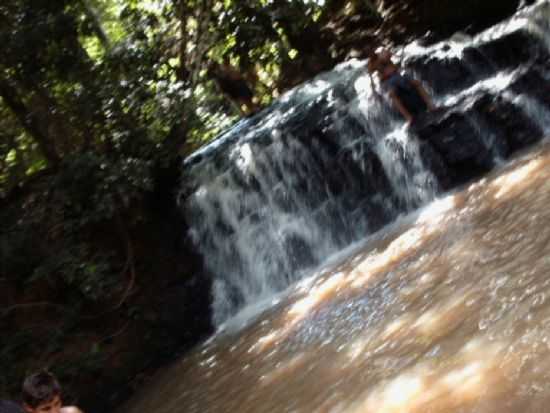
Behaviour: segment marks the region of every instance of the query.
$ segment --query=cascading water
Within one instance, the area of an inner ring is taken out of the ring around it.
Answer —
[[[413,132],[374,90],[363,61],[347,62],[288,93],[259,115],[242,121],[212,144],[188,158],[184,164],[186,186],[182,189],[181,204],[191,228],[190,234],[214,280],[213,295],[214,324],[218,325],[240,309],[285,288],[337,251],[377,230],[398,216],[432,200],[441,191],[457,186],[487,171],[517,150],[542,138],[549,130],[550,93],[541,88],[541,82],[548,82],[550,31],[550,4],[542,2],[518,14],[511,19],[473,38],[458,36],[427,48],[412,44],[403,49],[402,64],[406,69],[415,73],[433,93],[436,104],[445,109],[423,127]]]

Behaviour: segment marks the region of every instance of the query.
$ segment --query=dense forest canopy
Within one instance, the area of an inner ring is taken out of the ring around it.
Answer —
[[[1,79],[2,112],[1,193],[5,195],[15,185],[38,171],[56,167],[68,156],[89,152],[113,156],[115,152],[142,156],[156,144],[164,142],[170,134],[187,152],[209,140],[241,114],[234,95],[243,89],[250,88],[258,105],[268,105],[272,98],[301,78],[285,79],[298,56],[317,55],[317,62],[308,62],[316,70],[331,67],[337,54],[330,51],[330,37],[335,34],[326,29],[328,20],[344,2],[287,1],[283,0],[265,1],[100,1],[96,0],[56,1],[5,1],[0,10],[2,23]],[[361,7],[368,12],[372,6],[366,0],[345,4],[345,13],[356,13]],[[221,77],[229,77],[237,87],[227,87],[219,82]],[[312,41],[320,46],[311,50]]]
[[[183,342],[191,343],[209,330],[202,322],[190,323],[184,336],[158,330],[162,311],[150,303],[163,284],[158,279],[183,279],[197,270],[197,261],[178,247],[164,248],[185,229],[183,221],[167,236],[166,228],[179,220],[174,201],[181,157],[204,145],[242,116],[249,116],[293,86],[351,56],[364,56],[366,50],[382,43],[395,43],[430,31],[433,38],[459,28],[488,24],[514,10],[519,1],[472,1],[364,0],[10,0],[0,2],[0,263],[0,328],[5,339],[0,344],[0,395],[14,395],[24,374],[36,368],[51,367],[88,401],[98,402],[94,392],[101,386],[117,386],[153,362],[149,354],[171,351]]]

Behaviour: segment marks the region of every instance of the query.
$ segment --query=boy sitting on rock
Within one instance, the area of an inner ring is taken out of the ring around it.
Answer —
[[[405,74],[400,73],[398,66],[392,62],[392,57],[390,52],[386,50],[379,51],[381,52],[370,51],[367,67],[370,75],[377,73],[383,89],[388,93],[394,106],[411,125],[419,115],[427,111],[433,111],[435,108],[429,95],[420,82],[412,78]]]

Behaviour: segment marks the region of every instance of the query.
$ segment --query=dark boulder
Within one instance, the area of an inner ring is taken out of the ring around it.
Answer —
[[[416,128],[416,133],[419,139],[430,145],[439,156],[447,171],[450,186],[457,186],[487,172],[494,166],[494,162],[491,148],[486,146],[481,138],[473,120],[467,114],[453,111],[438,118],[433,118],[428,122]],[[436,175],[442,175],[442,172],[437,172]]]

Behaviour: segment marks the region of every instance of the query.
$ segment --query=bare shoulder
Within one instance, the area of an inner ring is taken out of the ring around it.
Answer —
[[[78,407],[74,406],[65,406],[60,409],[60,413],[84,413]]]

